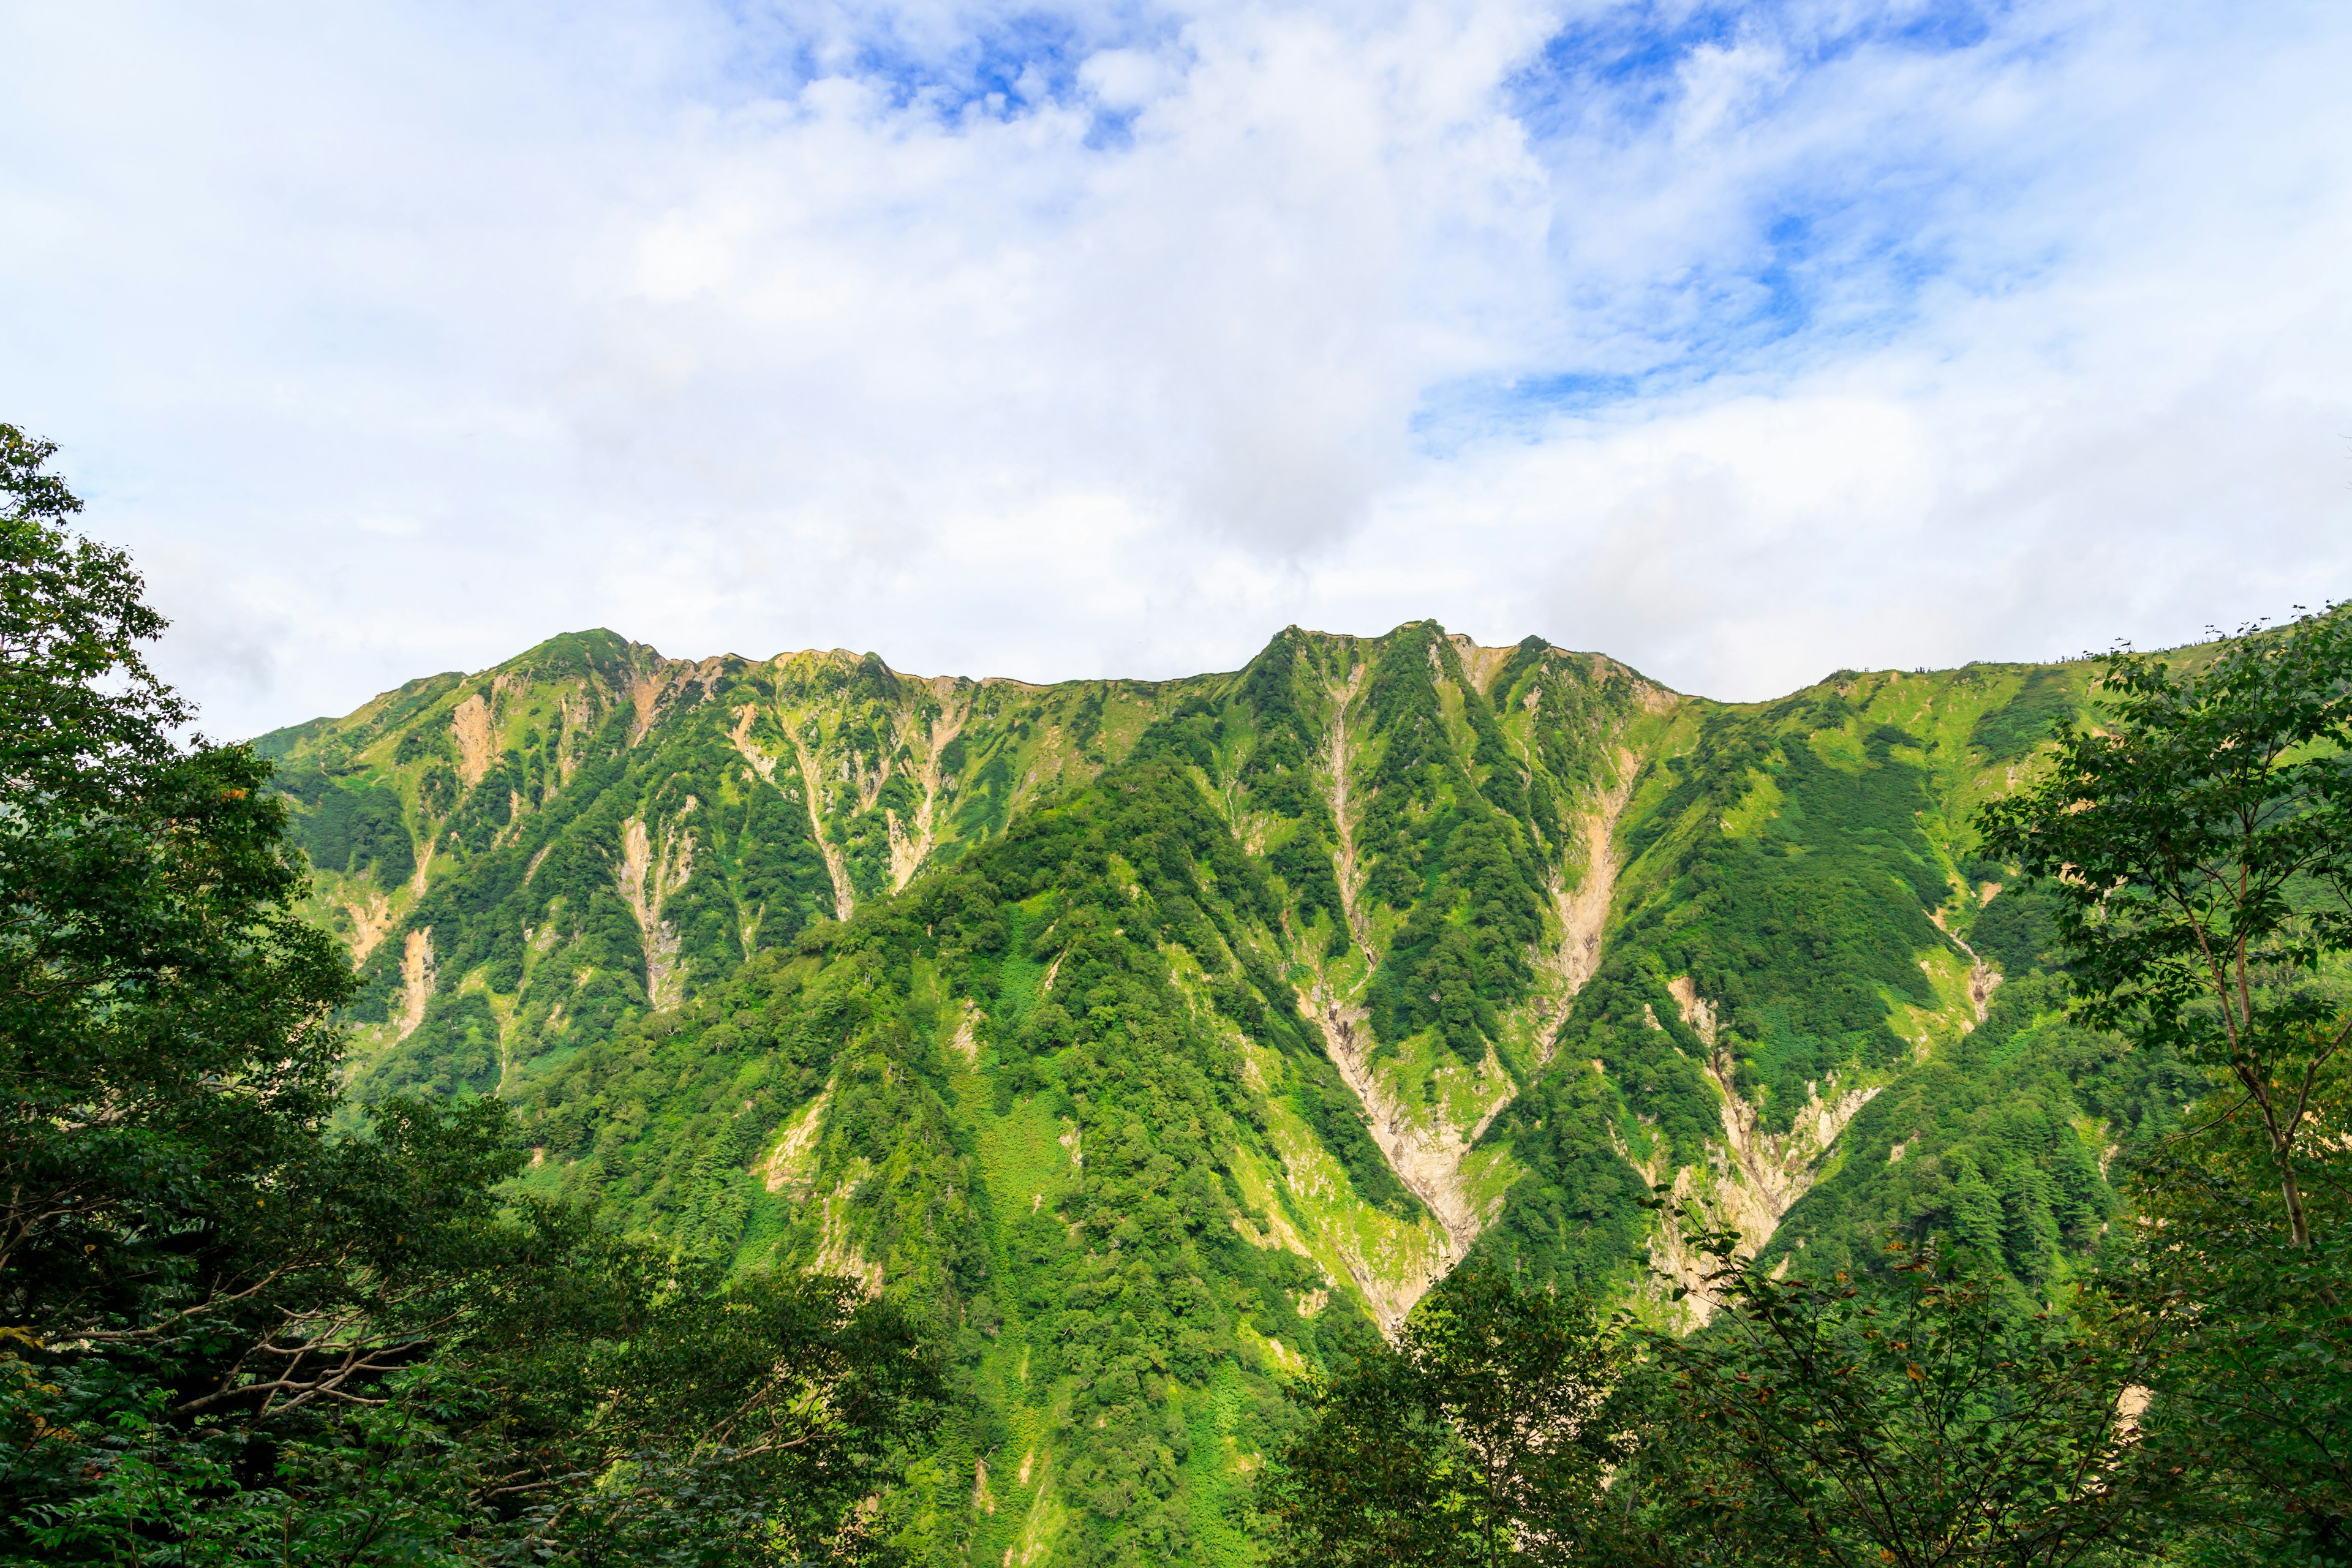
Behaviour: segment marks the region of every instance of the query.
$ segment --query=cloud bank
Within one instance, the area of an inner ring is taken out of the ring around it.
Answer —
[[[1237,666],[1286,622],[1370,633],[1425,615],[1481,637],[1605,648],[1680,689],[1751,699],[1852,667],[2048,657],[2128,637],[2148,646],[2346,594],[2352,574],[2352,25],[2341,6],[2047,3],[994,5],[171,5],[89,2],[0,15],[0,416],[59,440],[94,531],[135,550],[176,625],[161,660],[227,735],[348,708],[409,675],[492,663],[555,631],[602,624],[678,655],[847,645],[920,673],[1158,676]]]

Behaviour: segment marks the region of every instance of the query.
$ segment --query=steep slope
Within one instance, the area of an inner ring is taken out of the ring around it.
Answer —
[[[624,1223],[751,1267],[820,1267],[921,1300],[947,1329],[973,1397],[902,1521],[908,1546],[942,1562],[1236,1561],[1247,1477],[1284,1416],[1276,1381],[1402,1319],[1434,1278],[1479,1249],[1537,1279],[1582,1279],[1669,1310],[1645,1264],[1687,1270],[1681,1233],[1642,1203],[1664,1184],[1767,1248],[1866,1261],[1888,1227],[1990,1239],[2022,1274],[2060,1268],[2105,1213],[2100,1157],[2125,1124],[2158,1126],[2183,1086],[2051,1024],[2049,986],[1994,987],[2045,961],[2034,910],[1973,854],[1966,816],[2084,697],[2078,667],[1841,676],[1777,703],[1733,707],[1677,696],[1609,659],[1528,642],[1486,649],[1419,622],[1371,639],[1286,630],[1242,672],[1161,683],[921,680],[844,652],[680,662],[601,632],[558,638],[490,672],[415,681],[349,716],[267,736],[319,872],[318,908],[362,958],[362,1090],[505,1094],[531,1130],[534,1184],[593,1198]],[[2031,1116],[1993,1091],[2023,1076],[2040,1086]]]
[[[257,743],[281,762],[280,784],[303,808],[302,828],[319,875],[315,913],[350,940],[368,984],[356,1015],[391,1051],[369,1069],[383,1088],[425,1081],[490,1091],[530,1062],[608,1034],[629,1009],[671,1005],[764,947],[787,943],[814,919],[840,917],[1003,826],[1024,798],[1098,768],[1105,741],[1131,740],[1150,706],[1139,688],[1045,690],[1011,682],[921,681],[899,677],[870,657],[805,653],[759,665],[730,658],[683,662],[599,632],[559,637],[478,677],[436,676],[380,698],[348,718],[278,731]]]
[[[1647,1186],[1693,1203],[1706,1225],[1738,1229],[1752,1250],[1783,1257],[1823,1238],[1835,1266],[1869,1267],[1889,1235],[2009,1238],[1989,1249],[2024,1277],[2043,1278],[2092,1233],[2049,1219],[2054,1194],[2090,1150],[2109,1152],[2111,1117],[2093,1125],[2085,1103],[2143,1100],[2158,1124],[2189,1094],[2188,1079],[2168,1063],[2128,1061],[2103,1092],[2082,1083],[2095,1068],[2054,1015],[2063,996],[2045,984],[2003,1000],[1996,987],[2050,963],[2048,919],[2032,898],[2000,892],[2010,872],[1978,857],[1969,822],[1978,804],[2010,786],[2053,721],[2075,712],[2087,696],[2084,668],[1972,666],[1951,673],[1842,672],[1822,685],[1766,705],[1686,705],[1645,762],[1630,806],[1607,957],[1560,1032],[1560,1054],[1572,1064],[1508,1111],[1493,1130],[1528,1170],[1486,1246],[1538,1275],[1605,1279],[1644,1239],[1662,1271],[1644,1289],[1696,1276],[1678,1223],[1640,1207]],[[1935,1124],[1955,1105],[1998,1094],[1993,1062],[1969,1037],[1997,1013],[2002,1037],[2042,1043],[2010,1070],[2047,1080],[2051,1096],[2003,1198],[2009,1218],[1993,1227],[1962,1225]],[[1857,1198],[1900,1187],[1911,1194],[1898,1203]]]

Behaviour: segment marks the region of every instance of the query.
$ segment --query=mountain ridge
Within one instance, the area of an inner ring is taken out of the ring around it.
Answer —
[[[1583,1282],[1661,1321],[1686,1316],[1668,1287],[1691,1267],[1678,1226],[1646,1205],[1662,1184],[1764,1254],[1869,1266],[1879,1232],[1964,1235],[2026,1279],[2064,1272],[2111,1209],[2100,1153],[2165,1118],[2181,1086],[2064,1024],[2051,989],[2046,919],[2008,870],[1976,858],[1969,814],[2014,781],[2049,720],[2083,710],[2088,670],[2065,665],[1847,672],[1769,702],[1730,705],[1674,692],[1617,661],[1530,639],[1489,649],[1423,620],[1371,638],[1286,628],[1240,670],[1154,681],[918,679],[847,650],[677,661],[610,633],[563,634],[486,671],[410,681],[347,714],[263,736],[317,874],[311,912],[341,931],[359,963],[357,1089],[506,1096],[536,1148],[527,1185],[594,1200],[616,1222],[749,1267],[819,1267],[921,1301],[953,1341],[974,1412],[909,1504],[905,1537],[938,1561],[1115,1561],[1139,1553],[1234,1561],[1250,1468],[1286,1420],[1276,1381],[1399,1323],[1434,1277],[1480,1254],[1532,1279]]]
[[[841,647],[789,649],[763,658],[730,651],[702,656],[667,655],[650,644],[639,643],[605,626],[556,633],[516,655],[478,670],[450,670],[415,679],[373,697],[345,715],[321,715],[260,732],[245,742],[257,746],[358,716],[373,705],[425,682],[478,679],[505,671],[562,642],[594,639],[647,654],[663,668],[753,667],[806,659],[859,664],[870,659],[881,664],[898,679],[926,684],[943,682],[974,686],[1003,685],[1035,693],[1086,683],[1149,686],[1230,678],[1242,670],[1206,671],[1162,678],[1110,676],[1038,680],[1011,675],[927,675],[889,665],[877,651]],[[1507,654],[1533,640],[1563,654],[1581,653],[1633,669],[1612,656],[1567,648],[1534,634],[1514,644],[1481,645],[1466,634],[1447,633],[1457,647],[1485,655]],[[1381,642],[1406,626],[1438,624],[1430,621],[1403,623],[1383,635],[1328,632],[1291,623],[1277,632],[1331,641]],[[1643,675],[1643,679],[1677,696],[1690,696]]]

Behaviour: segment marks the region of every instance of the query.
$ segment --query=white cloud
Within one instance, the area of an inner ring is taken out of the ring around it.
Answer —
[[[1667,11],[1506,1],[1060,13],[947,5],[734,12],[645,1],[583,11],[84,5],[0,18],[0,415],[61,440],[97,531],[136,548],[179,626],[163,658],[227,733],[342,709],[410,674],[493,661],[557,630],[600,623],[681,654],[845,644],[925,672],[1161,675],[1238,664],[1286,621],[1370,631],[1425,614],[1481,636],[1605,647],[1686,689],[1761,697],[1841,666],[2040,656],[2129,636],[2149,643],[2342,593],[2352,579],[2352,364],[2350,19],[2326,6],[2145,8],[2057,0],[1979,18],[1838,5]]]

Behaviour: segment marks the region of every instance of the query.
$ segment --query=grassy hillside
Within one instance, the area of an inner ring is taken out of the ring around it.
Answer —
[[[2087,668],[1980,666],[1939,674],[1846,673],[1773,704],[1728,706],[1680,696],[1604,658],[1527,643],[1486,649],[1421,622],[1373,640],[1286,630],[1242,672],[1161,683],[921,680],[849,653],[675,661],[603,632],[559,637],[490,672],[416,680],[350,715],[265,736],[319,875],[315,907],[362,962],[360,1089],[504,1095],[530,1130],[533,1186],[593,1198],[618,1222],[740,1268],[821,1268],[919,1301],[948,1335],[969,1398],[898,1521],[908,1545],[935,1562],[1243,1561],[1248,1479],[1285,1417],[1278,1380],[1399,1322],[1433,1278],[1480,1248],[1531,1276],[1599,1280],[1662,1317],[1683,1245],[1640,1201],[1667,1182],[1772,1254],[1866,1268],[1889,1232],[1946,1234],[2046,1280],[2095,1243],[2112,1204],[2103,1170],[2117,1145],[2163,1127],[2190,1085],[2057,1019],[2046,918],[1974,848],[1969,814],[2015,780],[2048,724],[2084,701]]]

